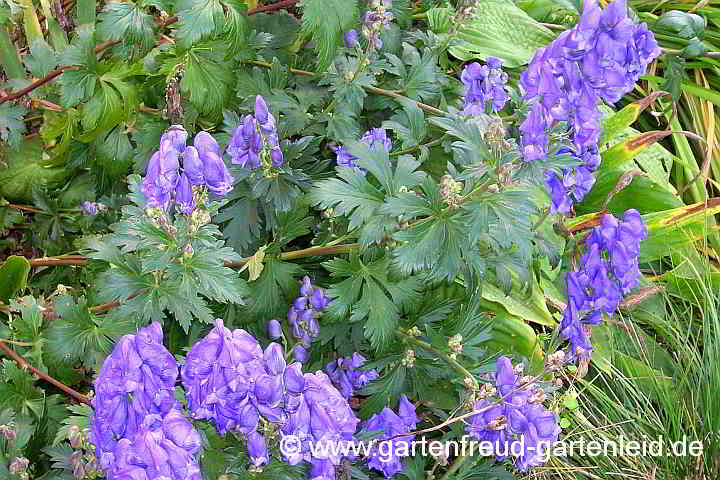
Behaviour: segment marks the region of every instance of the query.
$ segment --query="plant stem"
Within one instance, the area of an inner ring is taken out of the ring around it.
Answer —
[[[23,369],[29,370],[42,379],[58,388],[80,402],[91,406],[91,402],[87,397],[61,382],[51,377],[45,373],[37,369],[31,365],[15,351],[5,344],[3,340],[0,340],[0,350],[1,350],[12,359]]]
[[[25,72],[14,44],[12,42],[6,25],[0,25],[0,62],[8,78],[13,80],[24,78]]]
[[[427,147],[428,148],[439,145],[441,144],[445,137],[445,135],[439,138],[432,141],[402,150],[391,153],[390,156],[399,156],[412,153],[419,150],[423,147]]]
[[[477,388],[477,381],[472,373],[470,372],[456,360],[451,358],[448,354],[437,349],[427,342],[420,340],[411,335],[410,335],[398,328],[395,332],[399,335],[407,342],[415,345],[438,356],[442,359],[465,378],[470,378]]]

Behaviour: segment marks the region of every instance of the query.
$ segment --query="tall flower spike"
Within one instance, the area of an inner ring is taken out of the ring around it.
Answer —
[[[466,88],[465,104],[464,113],[471,115],[477,115],[485,113],[486,107],[489,103],[492,110],[496,112],[503,109],[509,97],[505,88],[508,78],[507,74],[502,71],[502,61],[494,57],[488,57],[486,65],[481,65],[475,61],[465,67],[461,75],[461,79]]]

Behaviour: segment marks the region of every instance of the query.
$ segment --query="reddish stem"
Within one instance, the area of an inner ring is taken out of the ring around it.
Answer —
[[[29,364],[26,360],[2,341],[0,341],[0,349],[11,358],[22,368],[30,371],[42,379],[60,389],[80,402],[91,406],[90,400],[84,395],[61,382],[53,378]]]

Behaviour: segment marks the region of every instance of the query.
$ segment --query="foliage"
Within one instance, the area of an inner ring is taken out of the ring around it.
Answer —
[[[614,108],[605,107],[596,184],[568,215],[552,214],[545,172],[564,174],[579,163],[562,150],[573,146],[564,123],[550,130],[546,161],[525,162],[520,130],[530,108],[518,81],[535,53],[578,23],[581,1],[302,0],[259,4],[254,0],[130,0],[123,2],[78,2],[74,12],[41,0],[45,31],[32,4],[0,3],[0,39],[18,47],[0,51],[0,203],[0,478],[58,480],[103,478],[94,468],[89,430],[93,407],[83,403],[107,357],[123,336],[156,321],[164,325],[165,345],[182,366],[188,352],[218,319],[269,344],[268,320],[279,319],[288,356],[295,346],[287,311],[304,296],[302,278],[307,275],[330,299],[304,369],[310,373],[359,351],[380,377],[356,391],[349,404],[363,421],[396,404],[404,394],[417,404],[425,439],[453,440],[467,433],[462,419],[480,399],[498,356],[509,355],[542,381],[554,379],[545,392],[566,437],[680,437],[684,430],[706,441],[706,459],[695,464],[686,459],[640,460],[571,458],[550,460],[552,475],[568,479],[575,467],[597,466],[599,471],[632,471],[655,478],[717,477],[716,371],[718,270],[710,259],[720,246],[715,220],[720,208],[715,181],[718,177],[716,107],[719,103],[716,46],[720,44],[714,7],[673,2],[630,1],[636,15],[655,32],[665,52],[642,82]],[[639,211],[650,234],[638,256],[644,279],[619,306],[620,317],[593,329],[593,360],[552,369],[551,356],[562,347],[562,313],[567,308],[566,277],[585,259],[587,234],[610,212],[618,217],[631,208]],[[189,133],[212,132],[235,184],[222,200],[197,188],[189,196],[204,200],[191,213],[149,206],[142,178],[170,125],[182,125]],[[278,432],[266,424],[272,462],[259,468],[250,457],[245,433],[219,435],[208,421],[193,421],[204,441],[199,461],[205,479],[310,478],[305,464],[289,466],[278,453]],[[404,475],[412,479],[521,478],[511,463],[478,457],[417,457],[404,459]],[[475,115],[464,113],[463,61],[487,64],[489,57],[499,57],[507,74],[507,106]],[[232,162],[228,150],[238,147],[249,114],[261,125],[258,169]],[[366,480],[382,477],[360,460],[337,473]],[[257,95],[267,101],[266,119],[256,109]],[[707,145],[688,140],[682,131],[697,132]],[[378,24],[378,13],[388,10],[393,21]],[[27,470],[18,470],[18,458],[30,459]],[[177,400],[185,407],[184,391],[177,389]],[[341,166],[342,155],[356,167]],[[37,370],[28,370],[13,353]]]

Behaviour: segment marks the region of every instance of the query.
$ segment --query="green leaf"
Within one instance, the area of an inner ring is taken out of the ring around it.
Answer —
[[[81,69],[76,70],[67,70],[63,72],[61,83],[61,95],[63,107],[71,107],[85,101],[94,94],[97,82],[97,75],[89,70]]]
[[[19,147],[23,139],[23,136],[26,130],[24,119],[27,110],[21,106],[7,103],[0,105],[0,140],[7,142],[14,148]]]
[[[670,33],[687,40],[697,37],[702,38],[704,34],[706,23],[705,18],[699,15],[692,13],[676,10],[672,10],[664,13],[656,20],[654,27],[662,31]]]
[[[550,326],[554,326],[556,322],[548,310],[542,290],[535,281],[529,292],[521,293],[518,289],[514,289],[508,294],[486,281],[482,287],[482,298],[499,305],[510,314],[522,319],[541,325]]]
[[[646,109],[659,98],[668,94],[667,92],[657,91],[642,99],[627,105],[622,109],[611,114],[603,123],[603,133],[599,143],[602,144],[613,141],[637,120],[642,112]]]
[[[119,322],[104,316],[97,316],[89,312],[86,300],[81,297],[76,301],[68,295],[61,295],[55,299],[54,309],[59,317],[51,322],[49,328],[43,333],[46,340],[46,351],[53,362],[70,363],[82,361],[90,367],[94,366],[93,359],[102,358],[110,353],[115,342],[123,335],[131,333],[135,330],[135,324],[127,318]]]
[[[196,109],[202,114],[210,114],[219,116],[226,101],[228,99],[233,78],[228,63],[224,59],[227,46],[220,43],[198,45],[187,51],[185,55],[185,73],[181,82],[181,89]]]
[[[476,4],[473,14],[473,19],[466,24],[459,26],[455,35],[460,43],[449,48],[450,53],[462,61],[466,61],[477,58],[482,59],[493,56],[503,59],[507,67],[518,67],[528,63],[537,49],[545,46],[553,40],[554,36],[551,31],[532,18],[513,3],[501,0],[485,0]]]
[[[40,78],[47,75],[58,66],[59,59],[57,54],[49,44],[43,40],[37,39],[32,43],[31,50],[31,55],[25,57],[24,61],[33,75],[34,76]]]
[[[137,4],[129,0],[127,1],[106,3],[104,9],[99,15],[98,34],[103,40],[122,41],[126,51],[131,59],[146,54],[154,45],[154,21],[152,16],[147,13]]]
[[[217,29],[224,24],[225,17],[222,4],[219,0],[181,0],[177,2],[177,14],[179,21],[179,26],[176,34],[176,38],[181,48],[188,48],[199,40],[207,37]]]
[[[95,71],[97,64],[97,60],[95,50],[96,45],[95,36],[95,30],[93,25],[88,24],[79,26],[75,30],[75,36],[72,40],[71,45],[63,52],[60,64],[64,65],[81,66],[90,71]],[[66,71],[63,75],[65,76],[68,72]]]
[[[0,196],[4,197],[11,201],[33,201],[32,192],[34,187],[49,186],[59,186],[69,173],[65,168],[50,168],[43,165],[43,143],[41,138],[34,138],[20,143],[20,148],[16,151],[9,151],[0,144],[0,160],[6,164],[8,168],[0,168]]]
[[[388,275],[390,259],[383,257],[370,263],[363,263],[358,256],[353,256],[350,261],[339,259],[334,259],[323,264],[333,278],[346,278],[336,284],[328,291],[328,295],[334,299],[328,309],[328,315],[339,321],[346,320],[349,313],[351,322],[365,321],[364,326],[365,335],[376,349],[380,349],[389,343],[397,326],[401,310],[420,299],[421,283],[417,277],[410,277],[400,280],[393,280]]]
[[[279,260],[275,257],[266,256],[265,267],[257,281],[247,283],[250,289],[249,302],[249,311],[255,316],[266,320],[275,316],[285,315],[289,307],[292,295],[298,291],[299,285],[295,278],[302,274],[302,269],[297,265]]]
[[[342,40],[344,32],[355,22],[359,14],[357,0],[302,0],[300,4],[303,10],[302,21],[303,32],[310,35],[314,43],[317,56],[317,71],[325,71],[331,63]]]
[[[32,415],[37,418],[41,418],[43,414],[44,404],[44,391],[34,386],[34,381],[31,373],[19,367],[12,360],[2,359],[2,377],[4,381],[0,383],[0,409],[11,408],[21,415],[28,416]]]

